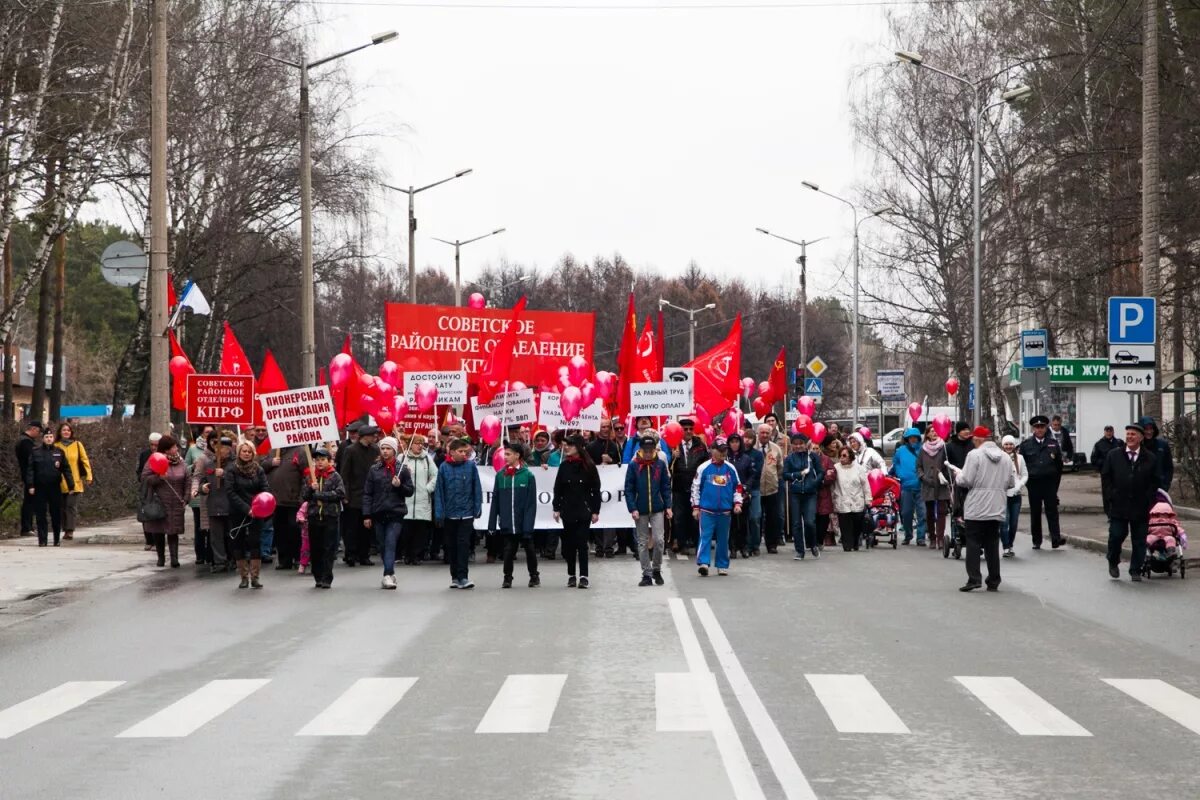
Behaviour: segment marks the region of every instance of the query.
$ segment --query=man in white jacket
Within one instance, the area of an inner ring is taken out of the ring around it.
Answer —
[[[970,490],[967,495],[963,512],[967,544],[966,557],[967,582],[959,590],[967,593],[984,585],[980,572],[980,551],[985,553],[988,572],[986,587],[988,591],[997,591],[1001,581],[999,542],[1000,525],[1007,515],[1007,491],[1015,486],[1015,479],[1011,463],[992,438],[992,432],[984,426],[978,426],[972,431],[975,447],[968,455],[963,468],[956,473],[956,484]]]

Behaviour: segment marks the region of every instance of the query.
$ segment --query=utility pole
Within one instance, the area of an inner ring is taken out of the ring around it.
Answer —
[[[689,362],[695,360],[695,348],[696,314],[698,313],[716,308],[716,304],[712,303],[696,309],[688,309],[680,307],[660,298],[658,302],[660,311],[665,306],[669,307],[682,312],[688,315],[689,323]]]
[[[312,250],[312,199],[311,176],[311,123],[309,93],[309,71],[306,57],[302,54],[300,62],[300,101],[299,114],[301,126],[300,159],[302,271],[300,294],[301,318],[301,360],[303,386],[316,386],[315,339],[315,283]]]
[[[7,421],[12,421],[14,417],[13,386],[13,374],[14,366],[12,352],[12,335],[11,330],[4,339],[3,352],[3,397],[2,416]],[[13,288],[12,235],[6,239],[3,255],[3,301],[6,308],[11,305]]]
[[[800,340],[799,363],[800,380],[797,392],[798,397],[803,395],[805,388],[803,382],[807,374],[806,322],[807,302],[806,273],[807,258],[806,249],[808,242],[801,242],[801,255],[797,258],[797,262],[800,267],[800,276],[799,280],[800,292]]]
[[[148,295],[150,323],[150,422],[152,429],[166,433],[170,424],[169,355],[167,335],[167,283],[168,279],[167,248],[167,76],[167,22],[168,0],[153,0],[152,17],[150,205],[151,232]]]
[[[64,321],[66,285],[66,233],[59,237],[56,262],[52,357],[51,362],[50,420],[60,420],[65,377],[63,371],[65,325]]]
[[[1159,164],[1160,142],[1160,111],[1158,41],[1158,0],[1143,0],[1144,18],[1142,82],[1142,107],[1143,115],[1142,138],[1142,292],[1144,296],[1157,298],[1159,291],[1159,260],[1160,254],[1159,231],[1159,202],[1161,193]],[[1156,358],[1155,375],[1156,391],[1147,394],[1144,399],[1144,414],[1158,418],[1162,413],[1161,360]],[[1179,314],[1182,309],[1176,308],[1174,313]]]

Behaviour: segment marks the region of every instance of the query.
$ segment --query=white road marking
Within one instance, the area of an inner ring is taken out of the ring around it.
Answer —
[[[124,684],[124,681],[70,681],[8,708],[0,712],[0,739],[6,739],[63,714]]]
[[[709,670],[696,633],[688,616],[685,604],[681,598],[669,598],[669,606],[691,674],[696,682],[723,765],[738,800],[765,800],[764,793],[720,694],[715,677]]]
[[[693,599],[693,605],[727,679],[747,718],[788,800],[815,800],[816,796],[775,724],[750,681],[706,599]]]
[[[1003,677],[955,676],[957,680],[1012,728],[1017,733],[1024,736],[1071,736],[1090,737],[1090,733],[1015,678]]]
[[[684,673],[656,673],[655,690],[656,730],[660,732],[692,732],[712,730],[701,695],[701,683],[692,672]]]
[[[383,717],[399,702],[418,679],[414,677],[393,678],[363,678],[358,680],[328,707],[297,732],[296,736],[362,736],[368,734]]]
[[[1104,679],[1104,682],[1123,692],[1195,733],[1200,734],[1200,699],[1170,684],[1158,679]]]
[[[844,733],[905,734],[911,733],[908,728],[865,676],[860,674],[807,674],[806,677],[837,731]]]
[[[476,729],[475,733],[544,733],[548,730],[563,687],[567,678],[566,674],[546,674],[542,675],[509,675],[502,686]]]
[[[119,734],[117,738],[172,738],[185,737],[231,708],[269,682],[269,679],[227,679],[213,681]]]

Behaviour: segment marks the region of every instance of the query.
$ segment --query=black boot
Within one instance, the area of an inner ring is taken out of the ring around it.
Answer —
[[[166,565],[165,550],[165,534],[155,534],[155,545],[157,552],[157,567],[163,567]]]
[[[170,556],[170,566],[173,568],[180,568],[179,555],[179,535],[170,535],[168,538],[168,545]]]

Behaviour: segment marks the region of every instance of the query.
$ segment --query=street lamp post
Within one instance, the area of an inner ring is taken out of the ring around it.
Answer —
[[[807,293],[806,282],[807,246],[824,240],[829,237],[822,237],[811,240],[794,240],[771,232],[762,228],[756,228],[757,231],[764,234],[801,247],[801,255],[797,258],[797,262],[800,266],[800,303],[801,307],[800,320],[800,345],[799,362],[802,369],[806,369],[807,340],[806,335]],[[803,394],[803,385],[799,391]]]
[[[716,309],[716,304],[712,303],[696,309],[686,309],[679,306],[675,305],[664,299],[660,298],[658,302],[660,310],[665,306],[669,307],[687,314],[689,321],[689,362],[695,359],[695,337],[696,323],[695,318],[696,314],[708,310]]]
[[[435,241],[450,245],[455,248],[455,303],[456,307],[461,307],[461,282],[460,251],[461,247],[501,233],[505,232],[507,228],[501,228],[465,241],[459,240],[451,241],[435,237],[431,237]],[[527,276],[523,276],[522,280]]]
[[[311,127],[309,96],[309,70],[318,67],[372,46],[382,44],[398,38],[396,31],[388,31],[373,36],[370,42],[346,50],[311,62],[302,55],[299,62],[294,62],[264,53],[260,54],[274,61],[300,70],[300,106],[299,113],[301,125],[300,160],[302,275],[300,291],[301,319],[301,357],[304,385],[311,386],[316,385],[315,339],[315,304],[312,250]]]
[[[408,222],[409,240],[408,244],[409,292],[409,303],[417,303],[416,291],[415,240],[415,232],[417,228],[417,221],[415,215],[415,195],[426,190],[470,174],[474,170],[469,168],[458,172],[451,176],[427,185],[419,187],[410,186],[405,188],[383,183],[383,187],[408,194]]]
[[[1002,101],[983,107],[982,92],[985,81],[974,81],[926,64],[921,54],[909,51],[895,51],[899,60],[936,73],[968,87],[972,92],[972,140],[973,274],[973,362],[972,367],[975,398],[972,420],[977,427],[981,422],[982,398],[982,348],[981,273],[981,129],[983,117],[986,111],[1001,105],[1012,103],[1031,94],[1033,89],[1025,84],[1004,92],[1001,96]]]

